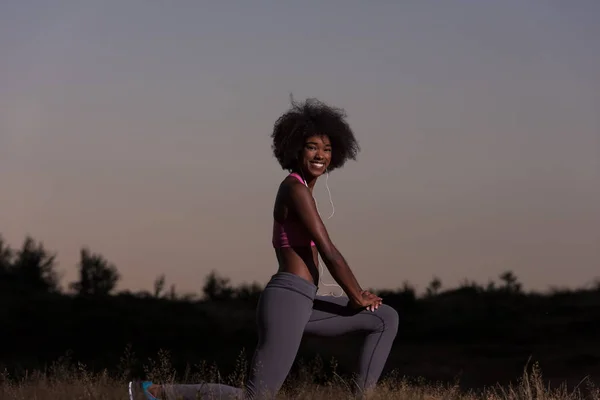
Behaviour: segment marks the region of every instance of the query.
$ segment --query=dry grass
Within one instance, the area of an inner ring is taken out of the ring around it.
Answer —
[[[119,367],[120,375],[110,375],[105,371],[93,373],[83,364],[70,362],[67,356],[52,364],[46,371],[33,371],[18,379],[12,378],[6,370],[0,374],[0,400],[90,399],[121,400],[127,399],[128,357],[123,358]],[[492,400],[600,400],[600,389],[595,388],[590,380],[584,378],[577,387],[569,390],[564,386],[557,389],[552,389],[545,385],[539,366],[535,363],[527,367],[516,383],[504,387],[498,386],[484,389],[478,392],[462,392],[457,384],[452,385],[427,383],[422,379],[410,380],[394,371],[381,381],[375,392],[370,395],[368,399],[439,400],[479,399]],[[280,399],[311,399],[344,400],[352,398],[349,382],[336,375],[334,364],[332,377],[323,384],[317,385],[313,383],[315,377],[320,380],[324,375],[322,362],[318,361],[302,368],[287,380],[280,394]],[[197,382],[201,381],[220,382],[240,387],[243,383],[246,364],[244,354],[239,357],[237,372],[227,377],[221,377],[216,367],[202,364],[190,369],[179,379],[171,365],[168,352],[160,351],[155,359],[149,359],[144,366],[146,377],[157,382]]]

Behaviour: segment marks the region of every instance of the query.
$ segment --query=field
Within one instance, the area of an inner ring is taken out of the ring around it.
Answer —
[[[186,383],[215,382],[242,388],[248,364],[244,355],[253,350],[257,344],[256,308],[262,292],[259,283],[230,286],[229,280],[213,272],[206,277],[200,296],[176,293],[174,286],[166,292],[164,276],[156,281],[153,292],[114,292],[115,279],[105,279],[110,269],[101,256],[82,252],[80,281],[70,284],[71,291],[62,290],[53,266],[54,256],[32,239],[27,239],[20,250],[13,250],[4,245],[0,236],[0,321],[0,399],[127,399],[127,382],[133,377],[142,377],[163,383]],[[554,289],[541,293],[525,291],[514,274],[508,271],[499,276],[500,280],[481,284],[467,280],[457,288],[441,288],[441,282],[434,279],[423,295],[407,282],[393,289],[375,290],[400,316],[400,328],[388,358],[382,381],[371,398],[379,399],[600,399],[600,359],[600,282],[577,289]],[[364,337],[358,334],[332,338],[305,337],[298,353],[297,360],[281,392],[281,398],[308,399],[350,399],[351,378]],[[96,276],[90,272],[99,270],[104,272]]]
[[[474,399],[497,400],[580,400],[600,399],[600,390],[594,386],[590,380],[583,378],[576,387],[568,388],[564,384],[551,388],[547,385],[537,362],[525,366],[522,376],[513,383],[505,386],[498,385],[473,392],[461,391],[457,382],[451,385],[427,382],[423,379],[404,377],[393,371],[383,378],[375,391],[369,395],[369,399],[444,400]],[[122,367],[115,370],[122,370],[121,375],[111,375],[106,371],[92,372],[82,363],[72,362],[67,358],[62,358],[43,371],[38,370],[24,373],[20,378],[13,377],[5,370],[0,376],[0,399],[5,400],[95,399],[118,400],[127,399],[127,369]],[[352,398],[348,381],[335,373],[326,378],[320,364],[316,362],[301,368],[288,378],[278,398],[283,399],[316,399],[339,400]],[[183,382],[218,381],[236,386],[243,385],[245,361],[240,361],[238,370],[230,375],[220,379],[216,366],[197,365],[181,378],[177,377],[170,363],[168,352],[160,351],[156,359],[150,359],[144,367],[147,377],[157,382]]]

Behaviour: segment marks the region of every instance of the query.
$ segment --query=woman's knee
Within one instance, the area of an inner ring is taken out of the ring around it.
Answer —
[[[392,307],[383,303],[376,311],[377,315],[382,319],[382,325],[383,330],[397,332],[399,323],[399,316],[397,311]]]

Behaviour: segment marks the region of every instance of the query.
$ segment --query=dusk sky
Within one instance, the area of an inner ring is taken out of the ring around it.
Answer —
[[[64,286],[75,279],[80,247],[86,246],[116,264],[122,276],[118,289],[149,290],[160,273],[181,292],[200,291],[206,275],[213,269],[239,283],[257,280],[262,286],[278,268],[271,243],[272,209],[277,187],[286,174],[272,157],[270,136],[274,121],[289,107],[290,92],[298,101],[312,96],[345,110],[362,148],[359,158],[328,177],[336,214],[326,222],[330,234],[364,287],[397,288],[407,279],[422,291],[434,275],[447,287],[455,287],[466,278],[484,283],[511,269],[528,289],[545,290],[550,286],[582,287],[600,276],[600,1],[475,1],[234,1],[82,0],[31,1],[5,0],[0,5],[0,234],[13,247],[19,247],[27,234],[57,253]],[[324,218],[332,212],[322,178],[314,191]],[[327,271],[323,280],[333,282]]]

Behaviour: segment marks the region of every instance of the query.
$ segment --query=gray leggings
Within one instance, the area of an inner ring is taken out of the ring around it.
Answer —
[[[201,398],[244,399],[256,399],[271,398],[279,391],[293,364],[304,333],[320,336],[332,337],[349,333],[364,332],[365,338],[359,361],[358,378],[354,383],[356,391],[360,393],[373,388],[379,379],[397,333],[398,325],[398,314],[394,309],[384,304],[374,312],[353,310],[347,306],[348,297],[316,296],[317,287],[299,276],[290,273],[278,272],[271,279],[262,293],[257,309],[258,343],[252,361],[249,376],[245,390],[225,385],[210,383],[171,385],[164,386],[168,399],[180,399],[184,400]]]

